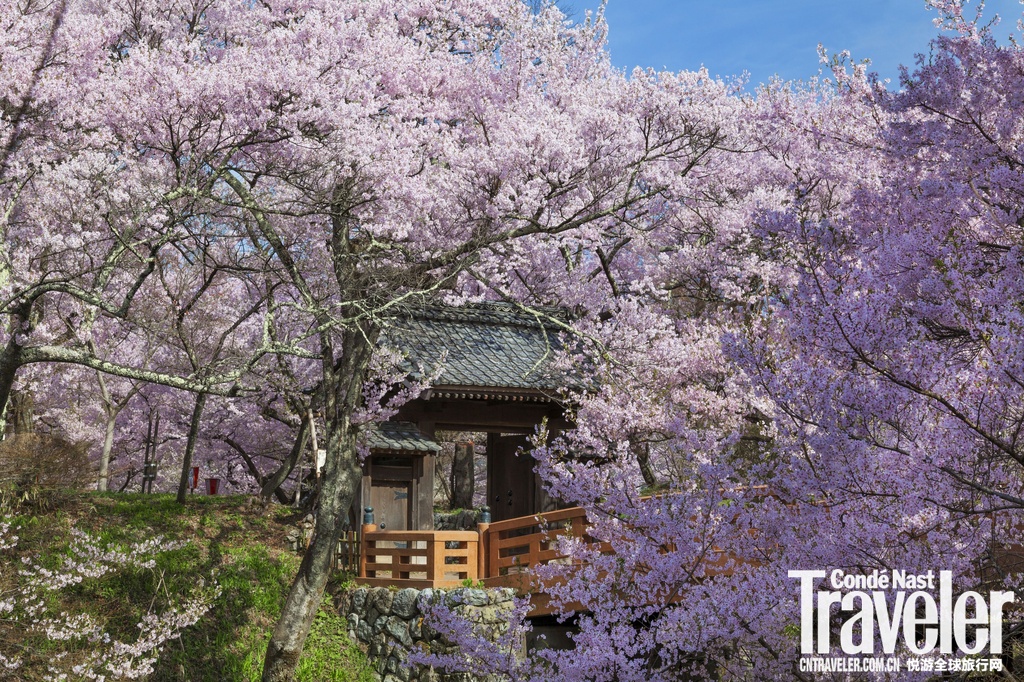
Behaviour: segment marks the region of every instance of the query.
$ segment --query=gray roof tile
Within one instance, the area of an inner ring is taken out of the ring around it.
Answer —
[[[435,453],[441,451],[441,445],[423,435],[414,424],[407,422],[383,422],[374,425],[367,432],[367,442],[370,450],[383,450],[428,453]]]
[[[552,352],[561,348],[558,329],[549,322],[545,324],[535,316],[507,304],[487,303],[461,307],[427,306],[407,310],[406,315],[390,322],[386,335],[388,340],[407,355],[410,371],[414,371],[418,363],[428,370],[441,362],[443,370],[435,385],[519,389],[554,390],[565,383],[549,370]],[[544,309],[543,313],[565,319],[564,310]]]

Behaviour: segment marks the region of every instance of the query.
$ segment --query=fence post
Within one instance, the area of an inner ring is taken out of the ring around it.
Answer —
[[[570,531],[574,537],[576,537],[582,540],[586,536],[587,530],[586,518],[585,515],[572,517]]]
[[[377,527],[374,522],[373,507],[366,507],[364,511],[363,523],[361,528],[360,539],[359,574],[359,578],[377,577],[367,575],[367,564],[369,561],[369,542],[367,538],[368,534],[376,531]],[[374,555],[374,562],[376,562],[376,555]]]
[[[436,586],[438,582],[445,579],[445,565],[446,550],[445,541],[437,539],[436,535],[431,534],[427,542],[428,567],[427,574],[427,580],[431,581],[432,586]]]
[[[489,507],[485,506],[481,510],[478,525],[478,532],[479,536],[477,553],[478,557],[478,580],[484,580],[488,578],[488,556],[489,552],[488,541],[488,530],[491,519]]]

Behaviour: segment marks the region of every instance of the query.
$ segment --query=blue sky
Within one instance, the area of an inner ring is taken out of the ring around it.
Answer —
[[[617,66],[629,69],[638,66],[690,71],[705,65],[713,76],[736,76],[747,70],[752,85],[766,81],[775,73],[786,79],[805,79],[818,73],[817,44],[822,43],[830,54],[849,49],[854,59],[871,58],[871,69],[898,84],[898,65],[912,65],[915,53],[927,52],[930,39],[938,32],[931,21],[938,15],[920,0],[609,0],[607,15],[612,62]],[[998,13],[1003,18],[996,34],[1003,39],[1015,28],[1023,7],[1015,0],[989,0],[985,5],[985,17]],[[559,4],[569,8],[578,21],[586,9],[596,9],[600,0],[565,0]]]

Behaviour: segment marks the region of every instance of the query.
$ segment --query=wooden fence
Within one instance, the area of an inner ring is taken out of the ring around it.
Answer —
[[[477,531],[379,531],[375,525],[364,525],[358,549],[358,582],[366,585],[408,587],[453,587],[481,581],[488,585],[518,584],[535,566],[567,560],[557,549],[558,538],[568,535],[588,539],[585,512],[578,507],[488,524],[479,524]],[[611,550],[602,546],[603,551]]]
[[[343,531],[338,545],[333,568],[334,570],[358,576],[360,565],[361,544],[359,532],[352,530],[347,531]]]
[[[359,563],[358,583],[377,586],[422,587],[457,587],[467,580],[476,582],[480,576],[482,555],[480,551],[481,533],[477,531],[378,531],[374,525],[363,525]]]

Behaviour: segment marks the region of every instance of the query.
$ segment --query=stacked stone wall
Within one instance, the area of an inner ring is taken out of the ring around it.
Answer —
[[[455,531],[472,530],[477,530],[481,512],[473,509],[466,509],[453,512],[434,512],[434,526],[435,530]]]
[[[426,666],[408,663],[409,655],[414,652],[445,654],[457,652],[457,647],[431,628],[424,620],[423,606],[439,598],[454,606],[454,611],[479,626],[478,631],[489,632],[495,640],[508,629],[515,591],[510,589],[490,589],[462,588],[447,590],[376,587],[358,587],[342,595],[339,605],[340,613],[347,618],[350,636],[367,647],[368,657],[380,682],[478,682],[483,679],[462,673],[449,673]]]

